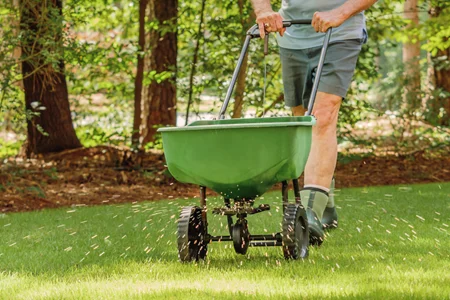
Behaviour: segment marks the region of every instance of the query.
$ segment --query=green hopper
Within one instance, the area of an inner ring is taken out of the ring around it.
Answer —
[[[276,183],[297,178],[302,174],[307,160],[311,144],[311,126],[315,124],[315,119],[311,115],[302,117],[292,117],[233,119],[209,121],[196,121],[185,127],[177,128],[165,128],[161,129],[166,160],[170,173],[180,182],[191,183],[210,188],[225,197],[237,200],[246,199],[254,199],[264,193]]]

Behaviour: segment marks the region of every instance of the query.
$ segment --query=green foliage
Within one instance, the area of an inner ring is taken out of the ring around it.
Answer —
[[[159,134],[158,131],[155,135],[154,140],[153,142],[150,142],[145,145],[144,144],[144,149],[147,150],[154,149],[159,150],[163,150],[162,136],[160,132]],[[156,129],[160,128],[160,126],[155,126]]]
[[[371,117],[381,115],[383,112],[369,101],[368,95],[371,91],[374,84],[380,80],[383,76],[384,69],[375,62],[382,52],[396,46],[389,40],[396,31],[400,31],[402,26],[404,26],[404,21],[400,15],[396,14],[396,1],[378,1],[375,5],[365,12],[367,21],[368,37],[367,43],[363,45],[356,67],[353,84],[351,85],[346,98],[343,102],[339,117],[338,129],[339,131],[339,142],[350,141],[356,142],[353,138],[353,128],[357,122],[367,119]]]
[[[74,115],[73,119],[77,129],[77,133],[83,145],[88,146],[94,146],[100,144],[107,144],[120,145],[127,144],[131,130],[130,121],[132,117],[132,106],[134,95],[134,80],[138,51],[137,43],[138,21],[138,1],[123,1],[105,0],[99,1],[71,0],[65,5],[66,15],[70,18],[67,22],[71,24],[72,33],[78,35],[73,44],[76,51],[70,51],[67,60],[67,77]],[[87,127],[86,120],[90,120]]]
[[[134,96],[134,85],[133,80],[136,61],[137,19],[137,1],[103,1],[70,0],[65,2],[63,12],[64,20],[55,13],[50,13],[50,18],[38,20],[38,26],[46,26],[47,31],[45,36],[34,37],[32,30],[18,28],[19,16],[19,8],[11,6],[11,1],[1,0],[0,5],[4,13],[0,15],[0,21],[8,26],[3,27],[1,33],[3,38],[0,42],[1,61],[0,66],[2,83],[0,109],[4,113],[0,115],[0,128],[9,124],[9,130],[18,133],[24,133],[24,120],[33,117],[33,113],[24,111],[23,106],[23,92],[17,85],[21,78],[18,62],[12,55],[14,49],[19,46],[22,40],[33,38],[44,47],[40,53],[44,60],[36,62],[37,66],[55,65],[62,59],[66,64],[66,77],[74,113],[73,118],[76,125],[84,123],[87,118],[96,117],[99,109],[92,106],[92,98],[101,94],[107,98],[108,105],[101,107],[102,113],[116,114],[117,107],[131,115],[130,103]],[[57,41],[52,38],[56,34],[62,34],[62,39]],[[19,62],[33,58],[22,56]],[[120,118],[109,124],[120,123]],[[102,136],[96,139],[102,142]]]
[[[104,128],[91,124],[89,125],[84,125],[76,127],[76,132],[82,144],[86,147],[91,147],[99,145],[115,145],[117,146],[126,144],[130,133],[122,128]]]
[[[18,35],[19,31],[17,27],[18,16],[18,10],[14,8],[11,1],[0,0],[0,22],[2,25],[0,32],[0,127],[11,129],[17,127],[23,130],[24,112],[24,106],[23,97],[19,85],[21,78],[19,66],[16,61],[18,58],[14,51],[18,48],[20,39]]]
[[[35,38],[43,47],[38,64],[56,67],[60,60],[64,59],[73,119],[79,136],[85,146],[91,146],[103,143],[128,145],[133,112],[134,80],[138,55],[144,54],[138,46],[138,0],[68,0],[64,2],[63,16],[51,11],[49,19],[39,20],[47,30],[44,36],[33,36],[27,28],[19,28],[19,9],[8,0],[0,0],[0,21],[2,25],[0,44],[0,130],[25,135],[25,121],[35,116],[35,112],[25,111],[23,90],[19,87],[22,76],[18,63],[27,60],[31,61],[34,57],[17,57],[12,54],[26,39]],[[418,39],[422,42],[423,59],[427,51],[436,56],[441,51],[450,47],[450,6],[446,0],[420,1],[421,26],[409,26],[403,17],[403,0],[385,0],[378,2],[366,12],[369,41],[364,46],[358,61],[353,84],[343,105],[339,125],[342,140],[351,139],[352,127],[358,122],[374,115],[383,115],[387,110],[396,111],[396,115],[407,115],[398,111],[401,106],[402,87],[407,79],[401,76],[403,66],[398,62],[401,58],[401,43]],[[250,0],[244,0],[241,9],[236,0],[219,1],[214,4],[207,2],[203,30],[198,36],[199,13],[202,1],[189,1],[179,0],[177,27],[146,19],[146,30],[178,31],[177,97],[179,114],[184,112],[189,92],[189,76],[192,69],[192,52],[196,43],[200,42],[199,55],[193,89],[194,103],[192,113],[209,112],[215,114],[225,95],[247,30],[254,22]],[[280,64],[274,35],[270,37],[270,55],[263,57],[261,40],[252,41],[250,48],[243,110],[259,112],[280,96],[283,88],[281,79]],[[152,70],[144,76],[144,84],[159,82],[171,76],[175,70],[159,73]],[[437,89],[432,93],[422,90],[419,96],[437,100],[448,96],[448,91]],[[206,95],[215,99],[213,104],[204,109],[200,99]],[[441,69],[449,67],[448,58],[435,57]],[[439,14],[432,18],[427,17],[431,6],[440,8]],[[266,63],[267,69],[267,91],[263,102],[264,71]],[[281,102],[273,108],[271,113],[285,113]],[[427,116],[428,121],[444,116],[443,109],[439,115]],[[426,72],[428,61],[422,60],[422,75]],[[271,1],[275,10],[280,7],[282,1]],[[61,39],[54,39],[54,35],[60,35]],[[418,112],[408,112],[410,116]]]
[[[23,142],[21,139],[13,140],[4,140],[4,139],[0,137],[0,159],[17,155],[19,152],[21,148],[21,146]]]
[[[429,52],[434,56],[440,51],[450,48],[450,28],[448,24],[450,23],[450,5],[448,1],[444,0],[431,0],[430,3],[430,10],[435,16],[425,21],[419,28],[419,33],[421,40],[425,41],[423,49]]]

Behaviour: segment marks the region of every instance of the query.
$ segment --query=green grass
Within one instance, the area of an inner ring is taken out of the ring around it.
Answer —
[[[302,261],[285,261],[280,248],[250,248],[246,256],[236,255],[230,243],[214,243],[209,246],[210,251],[206,262],[182,264],[177,261],[176,240],[176,222],[181,206],[199,203],[196,199],[91,207],[80,207],[5,215],[0,215],[0,299],[268,299],[333,298],[340,297],[366,299],[370,298],[387,299],[410,298],[449,299],[450,291],[450,183],[440,184],[346,189],[338,192],[336,198],[340,216],[340,228],[331,232],[322,247],[311,249],[309,259]],[[249,217],[250,230],[253,234],[278,231],[281,220],[279,193],[269,193],[258,203],[271,203],[273,210]],[[209,215],[209,231],[215,234],[226,233],[226,218]],[[209,199],[210,208],[220,199]]]

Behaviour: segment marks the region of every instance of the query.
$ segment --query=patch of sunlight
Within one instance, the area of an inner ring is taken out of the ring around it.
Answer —
[[[376,274],[360,275],[342,272],[323,274],[318,274],[309,280],[300,276],[296,278],[289,277],[283,278],[279,276],[269,279],[257,278],[263,274],[258,273],[254,279],[242,279],[242,272],[235,272],[237,276],[233,279],[233,272],[225,272],[222,279],[216,279],[212,276],[208,278],[208,274],[200,273],[187,279],[178,278],[158,280],[151,278],[135,279],[131,274],[127,274],[126,279],[118,279],[126,274],[116,275],[112,278],[101,279],[88,277],[86,281],[66,279],[52,279],[45,281],[38,277],[26,278],[15,276],[8,281],[3,287],[12,287],[18,299],[40,299],[47,298],[58,299],[72,297],[72,299],[92,299],[99,298],[116,299],[146,295],[163,295],[168,292],[182,294],[187,293],[232,294],[237,295],[282,297],[288,295],[292,297],[312,297],[317,298],[353,296],[361,296],[380,292],[380,295],[391,296],[401,293],[419,295],[432,295],[431,291],[449,279],[447,275],[429,271],[419,268],[414,270],[391,271],[386,274]],[[398,282],[394,285],[386,284],[386,280]],[[423,283],[420,287],[413,284],[419,280]],[[371,284],[367,285],[370,280]]]
[[[213,279],[201,281],[188,280],[169,281],[144,281],[114,280],[70,282],[58,282],[35,285],[27,283],[28,290],[18,290],[16,296],[21,299],[62,298],[67,298],[68,295],[72,295],[74,299],[84,298],[83,295],[89,295],[88,298],[107,297],[112,295],[116,298],[128,296],[135,296],[145,294],[160,294],[177,291],[181,293],[188,291],[236,294],[276,296],[290,295],[323,297],[336,296],[342,296],[352,294],[358,294],[359,287],[350,281],[344,284],[320,284],[316,282],[292,282],[289,288],[280,284],[274,285],[272,280],[219,280]]]

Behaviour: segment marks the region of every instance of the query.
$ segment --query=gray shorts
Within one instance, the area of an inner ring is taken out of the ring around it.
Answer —
[[[307,49],[289,49],[279,47],[282,66],[282,75],[284,87],[284,97],[286,106],[291,107],[302,105],[306,108],[308,104],[322,47],[318,47]],[[349,40],[337,41],[329,44],[319,84],[318,91],[336,95],[345,98],[353,76],[358,56],[365,39],[353,39]]]

